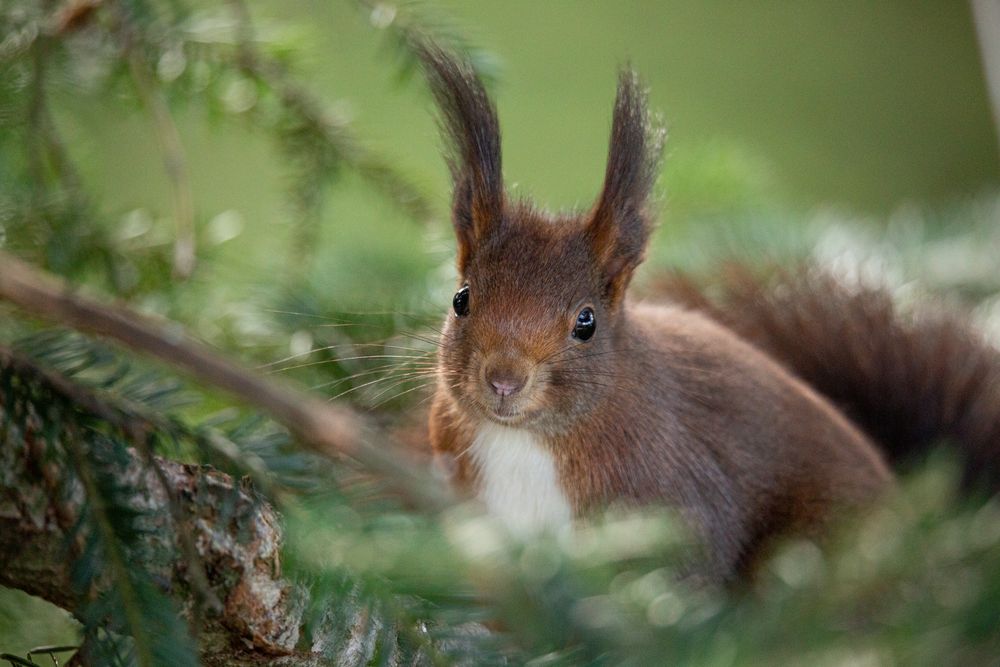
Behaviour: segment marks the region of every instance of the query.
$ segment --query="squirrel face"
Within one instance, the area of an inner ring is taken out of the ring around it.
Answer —
[[[489,241],[467,250],[465,267],[443,333],[439,359],[447,387],[455,401],[476,416],[512,426],[558,429],[562,423],[598,401],[612,384],[613,352],[620,308],[614,308],[602,297],[603,275],[579,220],[554,220],[523,205],[516,205],[492,226]]]
[[[525,202],[511,202],[505,192],[502,176],[499,126],[495,107],[470,66],[430,44],[423,51],[425,69],[441,113],[442,128],[449,143],[453,191],[452,217],[458,243],[457,262],[460,280],[443,333],[438,360],[442,384],[457,403],[472,414],[501,423],[545,430],[559,430],[597,403],[615,383],[614,364],[625,289],[644,252],[651,226],[646,204],[658,168],[663,132],[650,124],[645,105],[645,94],[631,70],[620,74],[603,192],[591,211],[569,216],[549,216]]]

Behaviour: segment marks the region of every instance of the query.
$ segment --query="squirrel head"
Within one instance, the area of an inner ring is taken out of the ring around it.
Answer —
[[[615,384],[616,359],[624,320],[623,301],[632,274],[642,260],[653,224],[648,203],[658,168],[664,132],[650,121],[646,108],[646,96],[637,76],[627,68],[620,73],[614,110],[608,160],[602,192],[589,212],[552,216],[523,201],[513,201],[506,192],[502,178],[500,132],[496,108],[471,66],[431,44],[422,49],[425,69],[440,111],[441,125],[450,150],[448,155],[453,184],[452,218],[457,239],[459,283],[441,340],[439,368],[443,385],[462,407],[478,417],[517,426],[558,429],[598,403]]]

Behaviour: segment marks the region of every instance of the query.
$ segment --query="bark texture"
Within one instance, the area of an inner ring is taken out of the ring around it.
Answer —
[[[0,583],[43,598],[76,614],[97,590],[82,592],[74,588],[71,569],[84,537],[73,531],[87,503],[87,485],[71,462],[70,448],[91,448],[87,453],[98,474],[114,476],[116,487],[129,493],[116,499],[139,517],[138,541],[129,548],[130,564],[144,569],[162,590],[179,604],[186,619],[195,619],[202,661],[208,665],[275,664],[279,665],[362,664],[373,646],[352,627],[326,628],[326,636],[303,649],[301,632],[307,593],[282,576],[281,554],[282,534],[279,514],[249,487],[210,467],[180,463],[146,455],[141,446],[127,448],[120,444],[112,457],[96,451],[93,439],[78,429],[79,441],[71,442],[74,420],[122,418],[115,406],[61,376],[39,369],[31,362],[0,348]],[[101,575],[96,588],[113,585],[113,577]],[[342,647],[336,654],[322,649],[324,645]],[[73,417],[57,406],[71,406]]]

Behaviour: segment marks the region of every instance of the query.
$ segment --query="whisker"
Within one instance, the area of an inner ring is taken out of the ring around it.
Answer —
[[[349,394],[380,382],[388,381],[398,379],[398,377],[381,377],[352,387],[329,398],[327,400],[331,402],[341,398]],[[416,380],[427,376],[428,371],[416,371],[399,382],[395,386],[404,382],[412,380]]]
[[[312,351],[320,351],[332,349],[339,347],[350,347],[367,348],[374,347],[386,349],[396,349],[414,351],[424,353],[431,353],[430,349],[408,346],[398,345],[387,343],[393,338],[391,337],[382,341],[372,342],[358,342],[348,341],[316,349]]]
[[[341,348],[349,348],[353,350],[359,348],[375,348],[379,350],[390,351],[394,350],[406,352],[407,351],[417,353],[413,355],[399,355],[402,356],[413,356],[414,358],[429,359],[433,359],[436,355],[435,351],[424,348],[419,348],[407,346],[393,345],[382,343],[360,343],[346,342],[315,349],[315,351],[326,351],[335,350]],[[335,361],[355,359],[357,357],[334,357]]]
[[[433,370],[436,365],[431,363],[421,364],[404,363],[402,364],[391,363],[381,365],[373,369],[367,369],[342,378],[336,379],[313,386],[312,389],[317,390],[330,387],[334,387],[349,381],[377,373],[383,372],[389,375],[395,369],[412,369],[419,368],[423,370]]]
[[[341,322],[325,323],[316,325],[317,328],[344,328],[366,326],[373,327],[377,325],[371,323],[353,322],[347,321],[343,321]]]
[[[304,352],[295,354],[270,362],[255,367],[255,370],[260,370],[272,367],[303,356],[307,356],[317,352],[327,351],[337,346],[333,345],[332,346],[328,346],[309,350]]]
[[[416,390],[425,388],[431,384],[430,382],[418,385],[386,399],[371,407],[373,409],[380,407],[386,403],[391,400],[397,399],[404,395]]]
[[[398,334],[404,336],[430,344],[440,348],[442,340],[454,340],[453,336],[442,333],[440,335],[441,339],[437,340],[425,335],[407,331],[399,331]]]
[[[280,372],[313,366],[324,364],[337,363],[348,361],[375,359],[417,359],[426,358],[426,355],[395,355],[388,354],[384,355],[364,355],[345,357],[338,357],[299,364],[284,367],[270,371],[272,373]]]
[[[384,316],[388,315],[406,317],[413,319],[419,319],[423,318],[430,319],[437,319],[438,316],[436,312],[416,313],[404,311],[387,310],[381,311],[337,311],[337,314],[343,315],[360,316]]]
[[[258,370],[271,367],[302,356],[306,356],[315,353],[333,350],[344,347],[380,347],[386,349],[395,349],[406,350],[430,354],[430,350],[412,347],[388,345],[381,343],[363,343],[343,342],[312,349],[255,367]]]
[[[294,315],[296,316],[309,317],[317,319],[329,319],[325,316],[314,313],[311,313],[285,310],[270,308],[261,308],[261,312],[266,312],[278,314]]]
[[[462,383],[461,377],[458,381],[451,383],[445,383],[445,387],[451,390],[457,389]],[[434,398],[434,393],[432,393],[417,403],[415,407],[419,407],[428,401]],[[460,373],[454,373],[452,375],[461,376]]]
[[[563,353],[572,349],[577,345],[573,344],[570,344],[544,357],[538,362],[539,364],[544,363],[557,356]]]
[[[431,372],[423,371],[422,374],[412,374],[408,377],[403,377],[392,385],[384,389],[378,394],[371,398],[372,402],[376,400],[386,393],[404,384],[421,379],[424,377],[437,378],[438,374],[435,372]]]

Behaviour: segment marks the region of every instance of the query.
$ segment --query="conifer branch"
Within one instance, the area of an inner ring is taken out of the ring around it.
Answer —
[[[404,625],[418,622],[398,611],[400,627],[372,633],[371,624],[382,625],[363,604],[347,615],[353,622],[307,628],[310,592],[284,577],[281,559],[282,529],[279,514],[249,486],[207,466],[184,464],[154,457],[151,465],[139,451],[156,425],[147,423],[128,406],[0,346],[0,508],[0,585],[18,588],[56,604],[91,624],[74,664],[105,664],[109,648],[101,645],[103,630],[127,631],[133,638],[140,664],[191,664],[191,653],[171,653],[177,648],[164,629],[183,630],[185,621],[198,624],[198,653],[202,664],[232,667],[261,664],[296,666],[360,663],[381,649],[397,656],[391,664],[422,664],[437,653],[425,632]],[[199,593],[191,558],[198,562],[217,605],[199,612]],[[72,548],[72,543],[91,543],[95,538],[112,550],[95,557],[93,550]],[[400,654],[400,632],[420,651]],[[351,608],[351,601],[322,598],[317,602]],[[192,555],[182,542],[182,530],[191,530]],[[99,605],[106,596],[114,596],[116,606]],[[130,426],[130,417],[139,417],[140,427]]]
[[[165,170],[171,188],[176,232],[173,257],[173,276],[182,280],[189,278],[194,270],[196,262],[196,246],[194,201],[187,160],[180,134],[163,93],[153,84],[146,65],[134,50],[129,49],[127,57],[131,74],[140,98],[150,114],[161,151]]]
[[[235,65],[248,77],[274,91],[283,107],[302,122],[315,136],[404,212],[420,223],[429,224],[436,219],[434,207],[429,198],[420,188],[401,174],[395,167],[365,146],[348,125],[329,112],[324,103],[309,90],[293,79],[281,64],[257,48],[249,10],[242,0],[229,0],[229,5],[237,22],[237,44]]]
[[[121,411],[111,402],[57,374],[40,369],[30,362],[0,347],[0,460],[8,481],[0,500],[0,583],[38,595],[80,616],[97,595],[111,591],[123,599],[129,633],[135,638],[140,664],[158,664],[156,628],[146,626],[148,617],[135,584],[137,573],[146,574],[191,613],[197,606],[196,586],[175,518],[179,513],[195,532],[196,557],[212,568],[211,593],[224,603],[205,616],[200,634],[202,657],[211,664],[253,664],[268,656],[289,656],[288,664],[314,664],[314,656],[296,654],[302,611],[301,593],[281,576],[280,549],[282,537],[278,515],[266,502],[234,484],[232,478],[208,468],[155,458],[159,473],[151,469],[136,451],[118,445],[114,455],[94,456],[100,442],[83,422],[121,421]],[[113,570],[90,579],[96,589],[82,596],[74,593],[80,553],[67,561],[65,547],[68,534],[81,529],[80,521],[49,521],[54,514],[70,517],[89,516],[110,560]],[[141,517],[142,529],[133,533],[134,544],[121,541],[110,513],[124,511]],[[98,477],[113,475],[129,493],[107,504]],[[157,480],[161,477],[180,500],[176,512],[170,509],[171,498]],[[144,554],[141,562],[127,562],[124,550]]]
[[[350,407],[327,403],[300,390],[254,374],[240,365],[190,338],[179,324],[146,317],[122,305],[106,305],[76,292],[57,277],[37,269],[0,250],[0,298],[37,317],[77,330],[110,338],[135,351],[155,358],[201,382],[227,392],[242,401],[266,412],[289,429],[302,444],[321,454],[354,459],[369,472],[386,480],[414,507],[435,512],[452,504],[447,490],[365,419]]]
[[[194,270],[196,261],[196,245],[194,199],[186,154],[180,134],[163,91],[156,83],[141,50],[142,40],[125,7],[120,3],[115,5],[118,28],[117,33],[138,97],[150,116],[159,147],[171,194],[175,227],[173,262],[173,277],[183,280],[189,278]]]
[[[41,186],[49,182],[51,173],[73,198],[76,206],[85,206],[79,174],[70,160],[63,142],[58,132],[51,112],[46,85],[52,52],[57,40],[42,27],[31,45],[32,57],[32,70],[27,120],[30,131],[27,135],[27,160],[30,172],[37,185]]]

